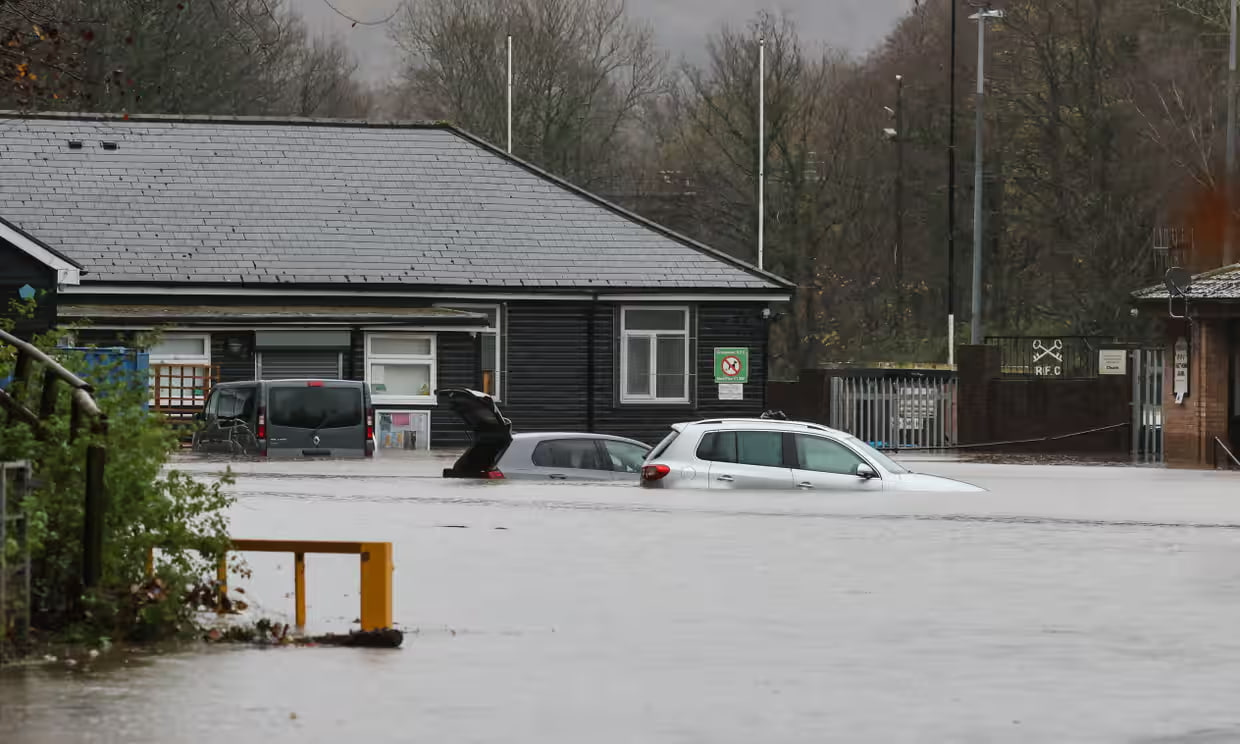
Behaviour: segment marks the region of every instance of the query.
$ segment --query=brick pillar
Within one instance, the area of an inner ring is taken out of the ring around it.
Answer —
[[[991,382],[1001,376],[1001,361],[1000,348],[993,345],[967,345],[957,348],[958,376],[958,436],[961,444],[975,444],[991,441],[989,403]]]
[[[1227,321],[1207,318],[1194,321],[1190,337],[1186,327],[1172,328],[1166,358],[1164,393],[1164,437],[1166,466],[1192,468],[1213,467],[1215,462],[1215,436],[1227,443],[1230,398],[1229,383],[1229,361],[1230,349]],[[1174,342],[1182,335],[1189,339],[1189,392],[1182,404],[1175,403],[1174,386]]]

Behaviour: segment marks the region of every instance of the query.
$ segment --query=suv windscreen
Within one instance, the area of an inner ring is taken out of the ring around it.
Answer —
[[[863,453],[870,458],[884,469],[893,474],[902,474],[909,473],[909,470],[892,459],[885,454],[853,436],[849,436],[846,441],[855,448]]]
[[[541,467],[573,469],[606,470],[599,458],[595,441],[591,439],[562,439],[539,442],[532,455],[534,465]]]
[[[711,432],[704,435],[698,447],[697,456],[704,460],[771,467],[784,467],[783,448],[783,434],[777,431],[741,431],[739,432]]]
[[[307,429],[339,428],[363,425],[363,411],[361,389],[352,387],[343,388],[323,387],[273,387],[269,392],[269,417],[271,425]]]

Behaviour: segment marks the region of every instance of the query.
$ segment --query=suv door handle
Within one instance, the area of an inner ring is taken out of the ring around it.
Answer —
[[[564,474],[555,473],[549,475],[550,479],[559,480],[567,480],[568,476]]]
[[[807,490],[811,490],[815,487],[811,482],[802,482],[797,484],[798,488]]]
[[[735,480],[733,476],[729,475],[721,475],[717,477],[717,481],[728,482],[732,482]]]

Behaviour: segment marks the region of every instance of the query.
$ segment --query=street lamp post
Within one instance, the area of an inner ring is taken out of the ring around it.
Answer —
[[[1237,262],[1237,255],[1234,232],[1234,217],[1236,181],[1235,163],[1236,157],[1236,85],[1237,63],[1237,0],[1230,0],[1230,29],[1229,62],[1227,81],[1226,158],[1226,171],[1224,180],[1225,198],[1225,207],[1223,265],[1230,265]]]
[[[895,268],[897,286],[902,285],[904,253],[903,218],[904,214],[903,197],[904,142],[905,138],[902,97],[903,81],[902,75],[896,75],[897,86],[895,115],[896,141],[896,155],[897,163],[895,189]]]
[[[998,19],[1004,16],[1003,11],[984,7],[969,18],[978,22],[978,60],[976,100],[975,151],[974,232],[972,271],[971,322],[971,343],[975,345],[982,343],[982,285],[984,221],[983,214],[983,136],[984,114],[984,44],[986,19]]]

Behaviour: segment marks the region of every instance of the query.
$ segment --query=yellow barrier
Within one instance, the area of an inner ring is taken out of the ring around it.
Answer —
[[[360,621],[363,632],[392,628],[392,595],[393,551],[391,542],[359,542],[233,539],[233,549],[239,551],[292,553],[294,557],[295,625],[304,628],[306,618],[305,555],[309,553],[334,554],[355,554],[360,556]],[[217,571],[217,578],[221,597],[227,590],[227,555],[220,559]],[[147,557],[147,574],[153,574],[153,550]]]

